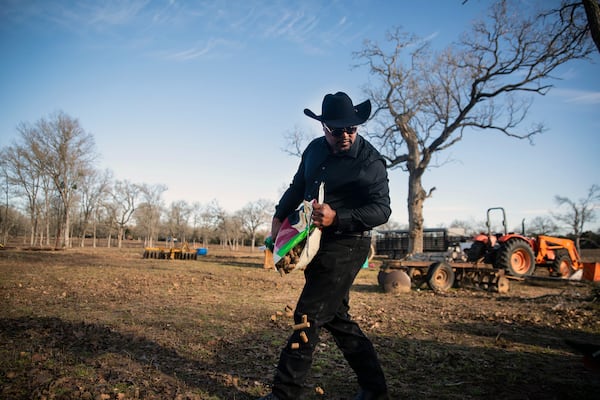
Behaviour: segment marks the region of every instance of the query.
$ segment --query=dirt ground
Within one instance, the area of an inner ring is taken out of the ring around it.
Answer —
[[[37,251],[6,249],[0,252],[0,399],[254,399],[268,392],[279,352],[291,331],[291,320],[283,312],[286,305],[294,305],[303,285],[303,274],[297,271],[282,277],[274,271],[263,269],[261,253],[244,251],[232,253],[210,247],[207,255],[195,260],[142,259],[142,249],[82,249],[63,251]],[[373,268],[362,269],[351,291],[351,313],[374,343],[387,376],[391,399],[597,399],[600,392],[600,372],[591,371],[582,364],[582,355],[567,344],[565,339],[600,345],[600,292],[596,284],[531,284],[511,281],[509,293],[502,294],[472,289],[454,289],[440,294],[424,288],[397,295],[383,293],[377,283],[377,262]],[[326,331],[322,333],[308,381],[306,399],[352,399],[358,388],[354,376]]]

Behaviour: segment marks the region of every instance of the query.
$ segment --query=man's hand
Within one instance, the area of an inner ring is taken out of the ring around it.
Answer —
[[[332,225],[335,223],[336,215],[336,211],[331,208],[327,203],[321,203],[314,202],[313,205],[312,220],[314,225],[319,228],[327,227]]]

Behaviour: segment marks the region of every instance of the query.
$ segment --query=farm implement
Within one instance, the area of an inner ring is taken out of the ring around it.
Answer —
[[[447,230],[430,230],[430,240],[438,246],[432,251],[413,255],[407,254],[399,259],[389,259],[383,262],[378,280],[384,291],[397,291],[407,287],[419,287],[426,283],[432,290],[445,291],[454,286],[463,287],[472,287],[502,293],[509,292],[509,279],[521,280],[539,278],[532,276],[536,268],[547,268],[551,280],[578,279],[593,281],[600,280],[600,263],[583,263],[574,243],[571,239],[541,235],[529,237],[522,234],[507,231],[506,216],[504,209],[500,207],[487,209],[487,222],[488,232],[476,235],[471,241],[470,247],[466,247],[464,239],[451,241]],[[491,211],[502,211],[503,233],[492,233],[490,219]],[[396,250],[399,246],[395,244],[390,247],[390,238],[395,241],[402,240],[395,231],[395,236],[384,237],[381,241],[388,252],[393,248],[393,255],[402,254],[402,249]],[[580,277],[574,279],[574,272],[583,272]],[[447,246],[445,251],[441,251],[442,246]],[[425,250],[434,246],[424,246]]]
[[[503,269],[499,270],[488,264],[453,261],[449,259],[438,261],[431,259],[423,259],[422,255],[415,257],[408,257],[402,260],[388,260],[384,262],[378,276],[379,285],[387,292],[401,291],[400,285],[412,284],[415,288],[419,288],[426,284],[435,291],[446,291],[454,286],[474,288],[501,293],[507,293],[509,289],[509,280]]]
[[[173,260],[197,260],[198,255],[203,253],[199,252],[204,248],[196,249],[190,249],[189,245],[186,242],[181,248],[177,248],[147,247],[144,249],[143,258]]]

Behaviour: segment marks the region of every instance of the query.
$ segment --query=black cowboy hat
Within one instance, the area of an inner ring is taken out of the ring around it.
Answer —
[[[363,123],[369,118],[371,111],[371,101],[367,100],[355,106],[349,96],[345,93],[341,92],[336,92],[338,93],[325,95],[322,104],[322,115],[318,116],[309,109],[304,109],[304,113],[309,117],[318,120],[332,128],[339,128],[359,125]]]

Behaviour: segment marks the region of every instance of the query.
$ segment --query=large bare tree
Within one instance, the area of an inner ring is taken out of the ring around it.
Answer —
[[[369,40],[363,49],[355,54],[356,58],[368,66],[377,83],[365,90],[374,103],[373,123],[381,129],[368,135],[381,150],[390,168],[400,167],[408,172],[409,253],[422,252],[424,220],[423,205],[435,188],[425,189],[422,184],[422,177],[434,159],[434,155],[447,149],[461,140],[465,132],[476,130],[492,130],[514,138],[529,139],[546,129],[541,123],[522,128],[532,101],[532,95],[545,95],[550,89],[551,73],[567,61],[587,57],[594,48],[586,36],[574,34],[574,25],[566,24],[541,12],[531,16],[521,12],[518,7],[511,7],[507,1],[499,1],[491,7],[488,18],[473,24],[472,29],[463,35],[459,41],[440,51],[432,51],[429,42],[396,29],[388,33],[389,50]],[[583,10],[575,9],[573,18],[584,19]]]
[[[562,24],[570,26],[570,31],[576,36],[583,36],[590,35],[598,51],[600,52],[600,0],[561,0],[560,4],[555,8],[550,9],[548,12],[541,14],[551,18],[558,18]],[[581,18],[581,8],[585,14],[585,18]],[[467,4],[468,0],[463,0],[463,4]]]
[[[60,200],[57,212],[59,216],[58,220],[55,247],[70,247],[70,231],[72,208],[76,199],[77,191],[83,177],[93,170],[93,164],[97,156],[93,136],[85,131],[77,120],[62,112],[57,112],[48,119],[42,118],[34,125],[23,123],[19,125],[18,129],[29,152],[31,159],[35,161],[37,170],[49,179]]]

